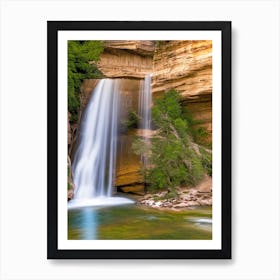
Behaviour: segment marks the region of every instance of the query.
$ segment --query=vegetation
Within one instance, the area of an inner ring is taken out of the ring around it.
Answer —
[[[199,148],[201,155],[201,160],[203,168],[204,168],[208,175],[212,177],[212,153],[208,151],[206,151],[208,150],[202,147],[200,147],[200,150]]]
[[[68,109],[71,114],[70,122],[76,122],[77,118],[78,109],[80,105],[80,99],[79,97],[81,84],[84,79],[93,78],[102,78],[102,73],[97,69],[96,63],[99,59],[101,54],[103,51],[103,45],[102,41],[68,41]]]
[[[138,155],[142,154],[146,159],[148,163],[144,170],[145,179],[148,184],[150,189],[167,189],[172,193],[176,193],[176,187],[184,185],[196,185],[206,172],[209,174],[212,167],[211,151],[201,147],[193,141],[192,130],[188,121],[184,116],[179,100],[179,93],[173,89],[164,94],[162,98],[155,100],[154,106],[152,110],[152,116],[154,125],[158,128],[156,136],[152,137],[150,141],[143,139],[137,139],[133,144],[133,149]]]
[[[205,128],[200,126],[198,126],[202,124],[200,120],[194,120],[191,113],[187,110],[187,106],[185,107],[183,107],[182,111],[183,117],[188,123],[190,131],[190,133],[192,137],[194,142],[200,145],[207,146],[205,147],[211,148],[211,144],[207,141],[209,134]]]
[[[140,120],[140,118],[136,111],[132,110],[128,112],[128,115],[126,119],[125,120],[120,122],[120,128],[123,133],[127,131],[129,129],[137,128],[138,124],[138,123]]]

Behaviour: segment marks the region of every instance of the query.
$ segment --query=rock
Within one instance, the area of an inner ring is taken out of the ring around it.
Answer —
[[[212,205],[212,200],[208,199],[204,199],[206,200],[201,200],[200,203],[202,205],[209,206],[207,205]]]
[[[75,190],[72,189],[68,190],[68,200],[69,200],[73,199],[74,195],[74,191]]]
[[[138,78],[144,78],[148,74],[153,72],[153,57],[155,46],[154,41],[106,41],[104,51],[100,58],[100,61],[97,63],[98,67],[105,76],[111,78],[123,77]]]
[[[156,136],[157,131],[155,130],[141,129],[137,129],[135,133],[136,133],[137,136],[145,137],[146,138],[150,138],[154,136],[155,134]]]
[[[160,207],[162,206],[162,202],[158,201],[156,203],[155,201],[155,206]]]
[[[75,186],[73,180],[72,172],[71,167],[71,160],[69,156],[67,158],[68,177],[67,180],[68,196],[68,200],[73,199],[74,195],[74,190]]]
[[[172,207],[172,203],[168,202],[165,202],[163,205],[163,207]]]
[[[211,135],[212,131],[212,41],[208,40],[195,40],[165,41],[157,48],[154,41],[131,41],[106,41],[104,51],[98,63],[98,67],[106,77],[116,78],[117,77],[143,78],[149,73],[153,73],[152,86],[153,97],[156,98],[168,89],[176,89],[181,93],[183,105],[188,107],[188,109],[195,119],[200,120],[200,126],[204,127],[210,134],[208,138],[208,142],[212,141]]]
[[[212,41],[196,40],[198,41],[169,41],[162,44],[155,53],[154,58],[154,64],[152,84],[152,90],[154,98],[161,96],[164,91],[171,89],[175,89],[179,91],[182,97],[182,104],[186,106],[195,119],[200,120],[202,126],[210,133],[208,140],[211,143],[212,123]]]
[[[179,211],[180,209],[196,207],[197,206],[211,206],[212,204],[212,198],[211,194],[201,196],[201,194],[200,193],[195,191],[195,189],[190,189],[191,193],[195,193],[191,196],[181,192],[180,198],[176,199],[166,199],[158,201],[156,201],[162,194],[163,193],[159,193],[155,195],[149,194],[145,195],[144,198],[142,198],[138,200],[139,204],[143,204],[149,206],[153,208],[166,208],[176,211],[174,210]]]
[[[155,49],[155,43],[154,41],[142,40],[107,40],[109,41],[104,41],[105,49],[105,50],[112,49],[117,49],[117,50],[121,49],[125,50],[129,50],[130,53],[133,53],[144,56],[149,56],[153,57]]]
[[[196,206],[200,205],[198,202],[194,201],[189,201],[189,203],[188,201],[186,205],[187,207],[192,206]]]
[[[197,194],[197,190],[196,189],[192,189],[189,191],[189,195],[192,196]]]
[[[143,178],[140,172],[140,164],[135,167],[129,166],[127,168],[127,172],[124,172],[117,170],[116,180],[115,182],[115,186],[120,187],[128,185],[132,184],[131,185],[139,184],[143,183]]]
[[[154,204],[154,201],[152,200],[148,200],[147,203],[150,207],[151,206]]]
[[[188,204],[183,202],[182,203],[176,204],[172,207],[176,208],[183,208],[188,206]]]
[[[129,193],[140,194],[144,194],[144,185],[132,185],[130,186],[122,186],[118,188],[120,188],[122,192]]]
[[[199,95],[203,94],[207,95],[212,93],[212,43],[209,39],[208,41],[198,40],[194,41],[190,40],[185,41],[179,40],[181,41],[170,41],[165,43],[155,52],[154,59],[153,84],[153,92],[156,93],[166,90],[166,86],[177,89],[181,92],[183,97],[195,99]]]
[[[205,175],[203,179],[199,184],[197,187],[197,191],[201,193],[210,193],[211,195],[212,189],[212,178],[210,176],[206,175]]]

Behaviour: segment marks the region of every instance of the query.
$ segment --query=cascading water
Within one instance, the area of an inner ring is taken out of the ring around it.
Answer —
[[[73,178],[75,186],[74,199],[69,202],[68,207],[79,207],[93,205],[108,205],[113,204],[134,203],[131,200],[119,197],[111,197],[115,173],[116,154],[117,146],[118,125],[120,102],[120,80],[102,79],[97,85],[92,94],[91,98],[83,115],[80,127],[80,133],[78,141],[78,146],[74,158],[72,166]]]
[[[148,142],[150,141],[149,136],[151,132],[151,108],[152,104],[151,85],[151,80],[152,76],[153,75],[150,74],[146,75],[144,81],[141,82],[139,94],[138,110],[138,114],[140,118],[139,128],[141,129],[141,134],[147,143]],[[142,155],[141,154],[141,159],[145,168],[148,164],[148,161],[146,157]]]
[[[139,96],[139,100],[138,113],[140,117],[140,123],[139,128],[143,130],[143,134],[147,133],[146,129],[147,130],[151,130],[151,106],[152,102],[151,89],[151,80],[152,74],[147,74],[149,75],[146,75],[144,80],[145,81],[141,82]]]

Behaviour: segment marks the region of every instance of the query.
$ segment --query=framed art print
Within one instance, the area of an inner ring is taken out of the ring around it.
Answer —
[[[138,22],[48,21],[48,28],[48,259],[231,259],[231,22],[222,21],[214,22]]]

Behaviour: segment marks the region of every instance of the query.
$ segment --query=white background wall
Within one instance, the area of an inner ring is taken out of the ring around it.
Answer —
[[[280,1],[156,1],[125,1],[116,3],[108,0],[98,1],[9,1],[1,0],[0,4],[1,80],[0,119],[1,137],[0,212],[1,216],[0,239],[0,279],[123,279],[280,279],[279,256],[280,251],[279,208],[279,108],[279,21]],[[233,260],[112,260],[108,261],[86,260],[66,260],[52,261],[46,259],[46,197],[47,191],[46,152],[46,102],[47,98],[46,77],[46,20],[231,20],[233,24],[233,58],[233,92],[232,96],[233,114],[232,130],[233,134],[233,182]]]

